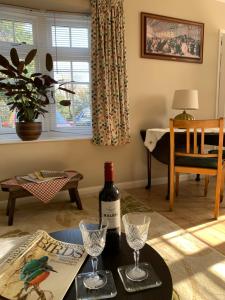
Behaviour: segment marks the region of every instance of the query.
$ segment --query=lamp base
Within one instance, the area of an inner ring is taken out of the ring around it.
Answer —
[[[194,120],[194,116],[191,115],[187,113],[186,112],[184,109],[183,113],[179,114],[178,115],[174,117],[174,119],[179,120]]]

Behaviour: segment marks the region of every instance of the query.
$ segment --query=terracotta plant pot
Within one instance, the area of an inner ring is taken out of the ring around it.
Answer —
[[[41,134],[42,130],[42,123],[40,122],[16,122],[16,132],[19,137],[24,141],[27,141],[34,140],[38,139]]]

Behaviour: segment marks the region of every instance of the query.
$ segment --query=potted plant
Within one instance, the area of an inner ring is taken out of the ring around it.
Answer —
[[[24,60],[20,60],[16,49],[12,47],[10,54],[11,62],[6,58],[0,54],[0,65],[2,68],[0,72],[2,75],[0,79],[0,91],[4,93],[7,98],[7,104],[11,111],[15,111],[17,116],[16,129],[17,135],[23,140],[34,140],[38,138],[42,131],[42,126],[41,122],[34,122],[38,117],[48,112],[46,108],[47,105],[55,102],[54,97],[54,91],[56,87],[69,93],[74,94],[74,92],[65,88],[49,75],[40,73],[33,73],[29,72],[29,66],[33,61],[37,53],[36,49],[31,50],[27,55]],[[53,62],[50,54],[46,54],[46,71],[51,72],[53,68]],[[63,100],[59,103],[64,106],[70,106],[70,100]]]

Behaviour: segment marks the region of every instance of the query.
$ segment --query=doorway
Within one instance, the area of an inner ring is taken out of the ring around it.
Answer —
[[[219,45],[218,50],[219,48],[218,59],[218,64],[217,83],[217,88],[216,115],[217,118],[221,117],[225,117],[225,30],[220,30],[219,35]]]

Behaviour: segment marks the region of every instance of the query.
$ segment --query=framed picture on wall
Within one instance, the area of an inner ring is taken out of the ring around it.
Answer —
[[[203,53],[204,31],[204,24],[202,23],[163,16],[141,12],[141,57],[145,58],[169,60],[198,63],[203,63]]]

